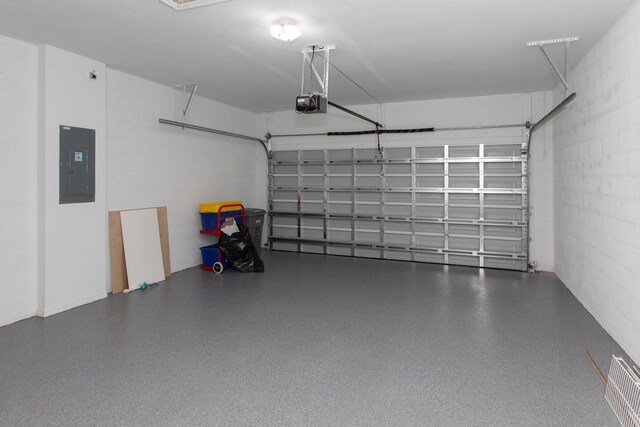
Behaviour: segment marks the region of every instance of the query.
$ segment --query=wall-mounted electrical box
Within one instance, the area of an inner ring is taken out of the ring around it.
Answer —
[[[60,148],[59,171],[59,204],[95,202],[95,130],[65,126],[60,126]]]

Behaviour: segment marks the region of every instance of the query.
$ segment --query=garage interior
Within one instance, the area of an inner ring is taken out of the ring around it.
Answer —
[[[640,1],[482,2],[327,2],[308,4],[286,0],[163,0],[94,2],[29,0],[0,5],[0,133],[3,185],[0,216],[0,425],[26,425],[640,425],[640,115]],[[267,212],[253,241],[265,272],[243,272],[223,258],[222,214],[241,205],[244,225],[252,208]],[[214,247],[223,271],[214,274],[203,249]],[[216,212],[217,229],[204,226],[210,212]],[[136,275],[153,268],[160,277]]]

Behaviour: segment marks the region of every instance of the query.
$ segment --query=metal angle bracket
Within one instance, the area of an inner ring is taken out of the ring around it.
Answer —
[[[545,58],[553,70],[564,86],[566,91],[569,91],[569,86],[567,82],[568,56],[570,44],[572,42],[578,41],[580,37],[568,37],[564,38],[528,42],[527,47],[538,47]],[[545,50],[544,45],[564,44],[565,61],[564,72],[564,76],[550,58]]]
[[[307,66],[309,66],[313,75],[322,89],[322,95],[324,98],[328,98],[329,80],[329,68],[330,64],[329,59],[330,55],[330,51],[336,49],[335,45],[328,45],[323,47],[316,45],[310,45],[301,51],[303,56],[302,71],[301,95],[305,95],[305,71]],[[313,55],[316,53],[323,53],[324,55],[322,74],[320,74],[313,63]]]
[[[186,117],[189,111],[192,102],[198,88],[198,83],[186,83],[181,85],[175,86],[182,89],[183,95],[183,104],[187,93],[187,88],[191,88],[188,99],[187,98],[186,105],[182,108],[183,117],[187,118]]]

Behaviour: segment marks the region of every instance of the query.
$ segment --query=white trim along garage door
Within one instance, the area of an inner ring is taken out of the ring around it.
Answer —
[[[522,144],[478,144],[474,145],[447,145],[431,147],[412,147],[386,148],[382,155],[374,148],[274,151],[270,166],[269,237],[271,248],[275,250],[498,268],[525,271],[527,267],[528,214],[527,177],[527,156],[522,153]]]

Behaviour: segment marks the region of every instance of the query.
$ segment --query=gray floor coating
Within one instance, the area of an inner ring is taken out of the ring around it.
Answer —
[[[604,399],[604,388],[581,351],[587,347],[602,367],[607,367],[611,353],[624,353],[553,274],[533,274],[398,262],[280,253],[263,253],[267,270],[265,274],[243,274],[229,271],[217,277],[194,268],[173,275],[168,281],[146,291],[112,297],[45,319],[32,318],[0,329],[0,423],[4,426],[64,425],[150,425],[410,425],[447,426],[470,425],[589,426],[618,425]]]

